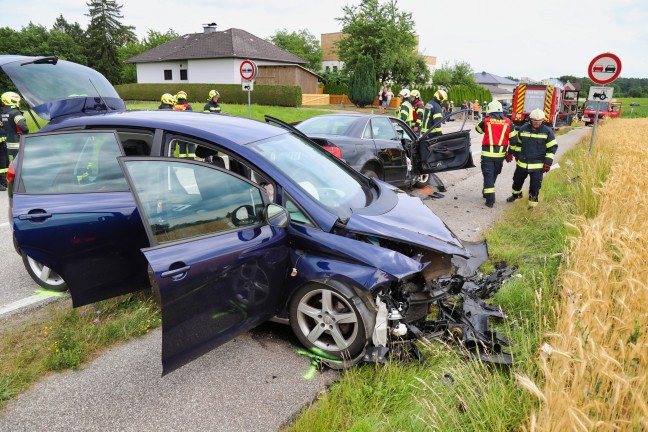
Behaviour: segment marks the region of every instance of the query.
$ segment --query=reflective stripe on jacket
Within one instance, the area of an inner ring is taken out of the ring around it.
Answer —
[[[517,135],[517,131],[514,129],[510,119],[506,118],[500,113],[493,113],[488,117],[481,121],[475,128],[477,132],[484,135],[482,143],[482,156],[496,158],[504,158],[508,149],[509,140]]]
[[[546,125],[542,125],[537,129],[533,129],[530,124],[525,124],[519,129],[516,142],[510,144],[510,149],[517,157],[517,165],[523,168],[530,170],[542,169],[544,164],[552,165],[558,146],[553,130]]]
[[[399,118],[408,124],[408,126],[412,126],[413,118],[413,108],[409,100],[405,99],[402,103],[399,109],[398,118]]]
[[[434,100],[432,100],[425,105],[425,110],[424,114],[422,127],[421,131],[423,134],[427,132],[437,120],[443,118],[442,107]],[[441,123],[439,123],[430,133],[431,137],[437,136],[442,134]]]

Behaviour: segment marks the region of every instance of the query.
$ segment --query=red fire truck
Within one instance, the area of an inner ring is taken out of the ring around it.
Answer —
[[[529,84],[520,83],[514,91],[511,112],[511,120],[518,126],[522,124],[527,120],[530,113],[535,109],[540,109],[544,111],[546,124],[556,129],[562,126],[566,126],[571,125],[573,117],[577,116],[579,91],[570,89],[565,89],[561,82],[557,85]]]
[[[605,98],[598,97],[599,100],[590,100],[586,103],[581,120],[587,125],[593,125],[594,121],[595,121],[597,106],[599,110],[598,117],[599,122],[609,118],[616,118],[620,116],[622,106],[622,102],[618,102],[615,98],[608,102],[604,100]]]

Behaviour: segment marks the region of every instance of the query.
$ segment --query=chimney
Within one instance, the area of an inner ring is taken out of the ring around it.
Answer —
[[[207,24],[203,24],[203,29],[205,34],[212,33],[216,32],[217,24],[214,22]]]

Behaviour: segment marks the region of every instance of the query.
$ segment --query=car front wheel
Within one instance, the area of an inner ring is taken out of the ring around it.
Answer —
[[[46,289],[63,292],[67,290],[67,285],[61,276],[48,267],[23,253],[22,257],[24,265],[29,275],[37,284]]]
[[[415,177],[415,184],[414,182],[415,187],[419,188],[423,188],[424,187],[428,184],[429,180],[429,174],[422,174]]]
[[[340,292],[328,286],[316,284],[309,284],[299,289],[293,297],[289,308],[291,328],[302,344],[309,349],[320,349],[327,355],[336,358],[353,358],[362,352],[366,343],[365,320],[362,314],[348,297]]]

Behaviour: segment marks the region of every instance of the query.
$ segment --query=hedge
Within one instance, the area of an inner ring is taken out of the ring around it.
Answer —
[[[207,103],[209,90],[216,89],[220,94],[219,102],[230,104],[248,104],[248,92],[243,90],[240,84],[185,84],[177,83],[155,84],[128,84],[116,85],[115,88],[122,99],[126,100],[149,101],[160,101],[161,95],[165,93],[175,94],[181,90],[187,92],[189,103]],[[266,85],[255,84],[251,94],[251,100],[252,104],[293,107],[301,107],[302,101],[302,94],[300,86]]]

